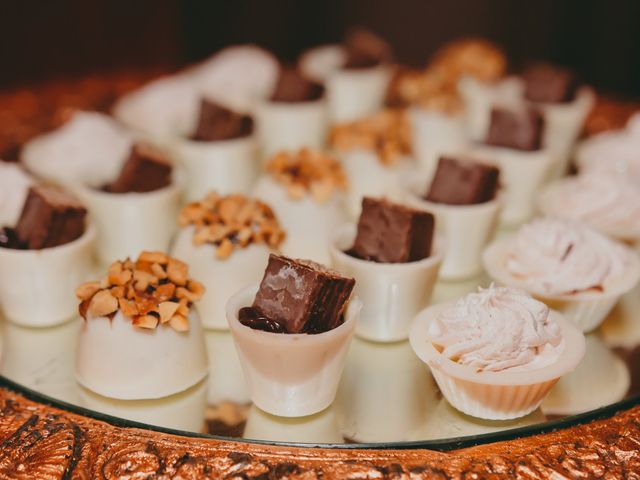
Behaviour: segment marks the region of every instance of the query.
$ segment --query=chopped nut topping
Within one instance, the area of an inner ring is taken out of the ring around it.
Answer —
[[[383,165],[393,165],[404,156],[411,154],[411,137],[409,121],[404,111],[387,109],[368,117],[349,123],[335,126],[330,133],[330,144],[339,151],[346,151],[358,148],[375,151]]]
[[[177,331],[184,332],[189,330],[188,314],[193,303],[204,295],[204,286],[198,282],[188,278],[188,265],[161,252],[142,252],[135,263],[129,259],[114,262],[108,269],[108,275],[100,282],[88,282],[76,288],[76,295],[81,301],[79,308],[80,313],[85,319],[105,316],[112,317],[119,309],[125,317],[131,318],[132,324],[138,328],[154,329],[160,324],[168,324]]]
[[[190,203],[183,208],[179,217],[179,224],[183,226],[194,225],[193,245],[211,244],[216,246],[216,257],[220,259],[228,258],[236,248],[244,248],[252,244],[263,243],[274,249],[278,247],[285,238],[285,233],[281,228],[271,208],[262,202],[238,194],[223,196],[211,191],[202,201]],[[167,272],[170,280],[177,285],[183,286],[187,284],[186,279],[186,265],[174,260],[170,260]],[[189,282],[187,292],[194,292]]]
[[[341,164],[337,159],[325,153],[307,148],[303,148],[295,152],[283,151],[278,153],[269,159],[265,167],[266,171],[278,182],[286,186],[290,198],[300,199],[310,193],[317,202],[325,202],[338,190],[347,190],[347,179]]]

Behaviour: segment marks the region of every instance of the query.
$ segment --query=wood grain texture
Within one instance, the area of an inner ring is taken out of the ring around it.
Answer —
[[[0,388],[0,479],[203,479],[212,478],[257,479],[354,479],[359,478],[392,479],[519,478],[523,479],[572,478],[640,478],[640,405],[609,418],[551,433],[444,453],[426,450],[348,450],[275,446],[201,438],[192,438],[139,429],[119,427],[32,401],[5,388]]]

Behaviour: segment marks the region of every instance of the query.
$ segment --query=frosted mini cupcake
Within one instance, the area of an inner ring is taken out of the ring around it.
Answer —
[[[260,267],[266,263],[270,253],[279,247],[285,237],[285,233],[281,228],[271,208],[262,202],[237,194],[222,197],[212,192],[201,201],[190,203],[182,209],[179,219],[181,227],[173,246],[172,255],[186,262],[189,266],[192,273],[204,283],[206,291],[196,307],[205,328],[227,329],[228,325],[225,318],[225,305],[230,296],[246,285],[258,282],[261,278]]]
[[[452,304],[442,304],[429,307],[416,318],[410,336],[411,345],[416,353],[429,367],[443,395],[452,406],[469,415],[490,420],[504,420],[524,416],[536,409],[560,377],[576,368],[584,355],[585,347],[584,337],[574,325],[520,289],[493,286],[477,293],[471,293]]]
[[[590,331],[597,327],[613,307],[621,295],[633,288],[640,278],[640,260],[631,250],[582,224],[573,221],[557,219],[538,219],[522,227],[516,234],[499,240],[488,246],[483,255],[483,263],[490,276],[500,283],[522,288],[562,313],[584,331]]]
[[[598,172],[590,172],[562,180],[550,185],[541,192],[538,198],[538,206],[543,215],[579,220],[587,224],[603,233],[621,241],[633,244],[640,241],[640,185],[636,185],[623,176],[610,173]]]
[[[366,118],[334,127],[330,134],[330,144],[340,157],[344,166],[349,182],[348,199],[348,209],[351,216],[357,218],[360,212],[360,205],[364,196],[384,196],[394,199],[401,199],[401,183],[403,176],[411,166],[411,134],[409,120],[404,112],[397,110],[385,110]]]
[[[341,164],[329,154],[304,148],[295,152],[282,152],[269,159],[265,165],[265,173],[258,182],[254,191],[255,196],[263,200],[273,208],[281,226],[287,234],[280,250],[286,255],[305,258],[324,263],[329,263],[329,246],[331,233],[346,221],[344,192],[347,188],[347,180]]]

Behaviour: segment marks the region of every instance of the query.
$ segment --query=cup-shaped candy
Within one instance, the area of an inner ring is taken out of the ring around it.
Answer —
[[[333,266],[340,271],[356,279],[356,292],[363,305],[356,331],[358,336],[374,341],[391,342],[406,339],[413,319],[418,312],[428,305],[437,277],[442,255],[437,242],[435,250],[429,257],[416,261],[404,263],[381,263],[359,259],[345,253],[354,243],[356,232],[354,225],[345,225],[337,231],[331,247]]]
[[[171,147],[172,153],[178,163],[182,165],[186,175],[185,199],[189,201],[200,198],[209,191],[214,190],[223,194],[237,192],[247,193],[256,179],[258,169],[257,158],[257,143],[255,137],[251,135],[245,137],[214,141],[198,141],[185,138],[180,138],[173,141]]]
[[[20,325],[34,327],[43,327],[56,325],[72,318],[77,311],[77,301],[74,294],[76,286],[86,280],[93,268],[93,252],[96,234],[94,226],[90,222],[84,233],[74,241],[59,246],[37,250],[20,250],[0,247],[0,303],[7,319]]]
[[[261,409],[273,415],[288,417],[309,415],[322,411],[333,402],[344,365],[349,344],[354,332],[361,305],[360,301],[355,297],[351,299],[344,315],[344,322],[334,329],[318,334],[292,334],[267,332],[253,329],[240,323],[238,313],[241,308],[250,306],[258,289],[257,284],[242,290],[233,296],[227,304],[227,318],[253,402]]]
[[[380,65],[375,67],[358,69],[339,69],[330,74],[326,83],[330,116],[332,123],[351,121],[372,114],[382,107],[387,88],[392,74],[390,65]]]

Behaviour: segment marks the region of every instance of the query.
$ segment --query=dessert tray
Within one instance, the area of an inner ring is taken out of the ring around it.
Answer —
[[[409,324],[396,331],[361,323],[351,339],[361,303],[377,306],[375,298],[353,296],[338,325],[309,338],[328,334],[350,338],[335,395],[320,408],[322,386],[315,391],[316,405],[295,410],[284,396],[280,404],[257,396],[248,384],[239,357],[238,337],[249,335],[253,352],[272,345],[287,350],[286,333],[260,332],[265,326],[247,328],[240,313],[261,290],[251,283],[229,301],[227,315],[213,315],[210,323],[193,320],[203,289],[193,279],[175,280],[171,260],[140,257],[134,266],[110,263],[120,256],[119,238],[106,236],[102,222],[116,217],[101,213],[100,196],[111,195],[127,181],[123,173],[107,186],[97,172],[92,172],[101,187],[87,194],[51,177],[50,168],[40,162],[33,138],[73,122],[67,109],[111,112],[134,131],[139,111],[126,102],[157,75],[153,72],[116,74],[0,93],[0,100],[11,107],[0,122],[0,158],[25,162],[33,172],[71,190],[86,203],[96,222],[83,235],[100,237],[91,271],[80,274],[82,281],[103,278],[108,268],[108,283],[84,284],[91,294],[78,291],[80,314],[61,322],[0,318],[0,478],[467,478],[569,478],[586,477],[631,478],[640,471],[640,284],[626,289],[603,320],[575,329],[585,349],[577,366],[561,377],[536,409],[517,418],[489,419],[466,414],[453,407],[408,334]],[[345,170],[359,197],[346,199],[345,215],[353,225],[339,228],[321,209],[312,221],[284,209],[283,231],[298,226],[310,234],[302,240],[287,238],[263,207],[252,210],[251,222],[265,222],[263,247],[282,244],[292,258],[307,248],[322,229],[335,228],[334,268],[345,272],[353,262],[380,264],[350,257],[361,196],[379,195],[400,198],[382,179],[395,174],[407,192],[424,188],[401,171],[390,173],[353,156]],[[482,84],[465,83],[464,74],[485,81],[503,60],[481,40],[444,49],[439,65],[455,66],[456,50],[468,48],[481,58],[479,71],[451,73],[461,85],[458,93],[445,84],[429,91],[429,72],[408,72],[391,80],[386,104],[430,111],[455,113],[466,95],[477,96]],[[281,77],[289,86],[256,113],[256,119],[272,129],[260,130],[262,148],[272,156],[284,147],[313,144],[323,128],[312,107],[320,92]],[[303,55],[300,64],[330,89],[329,104],[336,124],[379,109],[353,101],[353,88],[376,91],[390,83],[388,47],[377,44],[374,66],[356,55],[348,58],[357,73],[370,69],[370,80],[346,77],[329,81],[325,69],[346,61],[327,46],[317,64]],[[429,305],[449,304],[481,288],[491,291],[498,276],[490,267],[468,275],[463,264],[452,261],[440,265],[448,243],[436,229],[430,256],[415,262],[453,278],[432,280]],[[201,105],[201,120],[194,136],[173,150],[161,136],[163,125],[156,124],[144,139],[182,159],[173,179],[191,203],[200,199],[213,187],[196,176],[198,141],[213,141],[203,127],[202,118],[221,115],[219,105]],[[140,264],[154,264],[150,292],[167,285],[182,289],[165,321],[163,312],[135,316],[133,326],[123,320],[129,282],[139,281]],[[147,348],[144,337],[131,343],[126,334],[104,351],[100,339],[122,327],[162,331],[163,344],[156,340],[156,368],[128,361],[131,350]],[[529,188],[516,180],[500,224],[491,237],[496,244],[511,237],[526,220],[528,204],[518,196]],[[598,99],[585,125],[586,134],[622,128],[633,109]],[[155,206],[183,223],[172,248],[186,257],[202,211],[179,211],[172,192]],[[447,121],[433,128],[428,117],[412,121],[414,130],[424,128],[443,144],[413,145],[423,158],[434,158],[461,146]],[[295,103],[302,89],[310,111],[303,130],[277,119],[288,115],[285,106]],[[113,309],[91,316],[95,294],[125,285]],[[328,191],[313,190],[324,202],[343,182],[330,160],[314,157],[300,162],[318,162],[331,179]],[[128,391],[117,391],[123,381],[94,377],[103,359],[120,365]],[[219,174],[215,189],[224,194],[226,185],[254,185],[241,169]],[[208,80],[212,92],[251,55],[245,51]],[[206,77],[204,64],[162,79],[177,82],[162,94],[181,91],[183,78]],[[207,254],[222,260],[234,257],[235,239],[209,244]],[[241,164],[246,153],[242,138],[221,155]],[[260,182],[253,192],[279,202],[273,182]],[[143,237],[147,228],[154,228],[155,237],[173,236],[175,228],[155,225],[130,232]],[[207,258],[194,256],[189,263],[189,275],[200,280],[207,272],[197,265]],[[330,132],[336,149],[353,140],[338,128]],[[393,88],[394,82],[413,82],[428,91],[410,99],[415,89]],[[242,112],[242,96],[228,90],[231,106]],[[353,170],[368,169],[368,184],[353,180]],[[120,206],[140,222],[143,217],[132,203]],[[278,178],[287,157],[269,164]],[[394,133],[390,152],[405,154]],[[225,279],[217,278],[225,300],[236,292],[225,290]],[[132,152],[130,164],[154,154]],[[258,251],[260,275],[269,251]],[[72,277],[73,264],[56,266]],[[136,397],[138,390],[154,389],[154,395]],[[143,245],[135,252],[167,249]],[[309,343],[305,355],[312,356],[318,347]],[[413,329],[426,314],[421,305]],[[499,162],[503,172],[508,171],[509,159]],[[289,184],[288,194],[296,196],[296,184]],[[402,122],[391,115],[379,122]],[[332,276],[335,272],[320,270],[313,274]],[[246,119],[238,118],[241,130],[247,128]],[[637,256],[637,244],[625,248]],[[504,202],[504,188],[494,201]],[[231,277],[241,266],[223,272]],[[132,280],[113,280],[121,274]]]

